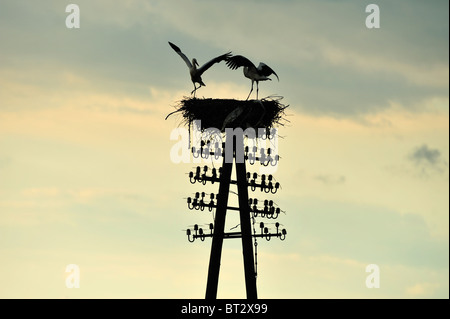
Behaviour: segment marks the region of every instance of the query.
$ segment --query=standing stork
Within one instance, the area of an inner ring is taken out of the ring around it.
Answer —
[[[230,69],[234,70],[242,66],[244,67],[243,70],[244,75],[252,81],[252,86],[249,94],[246,100],[248,100],[253,90],[254,83],[256,80],[257,88],[257,93],[256,97],[258,100],[259,82],[260,81],[272,80],[268,77],[272,74],[276,76],[279,82],[278,75],[268,66],[265,63],[261,62],[257,68],[250,60],[243,56],[239,55],[236,55],[226,60],[228,61],[226,63]]]
[[[168,42],[171,47],[177,52],[184,61],[188,67],[190,72],[191,80],[194,85],[194,90],[190,93],[195,95],[196,90],[203,86],[207,86],[203,82],[201,76],[204,72],[210,68],[214,64],[226,60],[231,56],[231,52],[221,55],[211,60],[198,68],[199,64],[195,58],[192,59],[192,62],[187,58],[185,54],[181,51],[179,47],[170,42]],[[196,83],[200,83],[198,87],[196,87]]]

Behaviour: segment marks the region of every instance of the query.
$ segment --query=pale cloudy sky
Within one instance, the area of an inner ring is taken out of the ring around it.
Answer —
[[[173,164],[169,155],[175,141],[170,140],[170,132],[181,124],[178,117],[164,118],[192,88],[187,68],[166,42],[176,43],[189,57],[196,57],[201,63],[229,51],[272,66],[281,80],[261,83],[260,96],[283,95],[290,124],[280,128],[280,165],[274,177],[283,185],[273,200],[287,213],[278,219],[289,232],[286,241],[258,241],[258,290],[260,298],[449,298],[449,220],[449,97],[449,25],[447,1],[148,1],[74,1],[81,9],[81,29],[67,29],[65,8],[70,2],[51,0],[1,0],[0,11],[0,297],[51,298],[204,298],[211,241],[188,243],[183,230],[190,225],[211,222],[210,214],[188,211],[184,199],[203,188],[190,184],[186,175],[195,164]],[[202,78],[207,85],[198,91],[199,96],[246,99],[251,83],[238,71],[231,71],[222,63],[211,68]],[[240,241],[225,241],[218,297],[245,298]],[[379,4],[381,29],[367,29],[365,6],[370,3]],[[80,265],[80,289],[68,289],[65,285],[67,264]],[[366,265],[379,265],[381,288],[366,289]],[[236,220],[231,217],[227,226],[234,227]]]

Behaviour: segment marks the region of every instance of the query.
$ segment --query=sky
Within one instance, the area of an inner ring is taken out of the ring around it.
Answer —
[[[185,199],[200,191],[218,192],[217,185],[191,185],[187,174],[197,163],[174,163],[169,154],[177,141],[170,138],[174,129],[184,127],[179,115],[164,119],[193,88],[186,65],[166,42],[174,42],[190,58],[196,57],[200,64],[227,52],[244,55],[256,64],[262,61],[276,71],[280,80],[260,82],[259,97],[280,96],[287,107],[285,125],[279,127],[279,164],[274,176],[283,187],[272,198],[283,211],[278,220],[287,231],[286,241],[258,239],[258,297],[263,298],[449,298],[449,33],[448,1],[314,1],[310,0],[288,1],[161,1],[129,0],[120,2],[75,0],[80,9],[80,28],[66,28],[66,6],[72,2],[49,0],[0,0],[0,298],[204,298],[211,240],[187,242],[186,228],[212,222],[211,213],[188,210]],[[251,86],[240,70],[232,71],[222,63],[215,65],[202,76],[206,86],[197,91],[197,97],[246,99]],[[245,291],[241,243],[237,239],[224,242],[218,292],[218,298],[245,298]],[[366,5],[376,3],[380,11],[380,28],[366,28]],[[378,265],[380,288],[367,288],[367,265]],[[70,263],[79,266],[79,288],[66,287],[72,273],[65,270]],[[226,231],[240,223],[232,211],[227,217]]]

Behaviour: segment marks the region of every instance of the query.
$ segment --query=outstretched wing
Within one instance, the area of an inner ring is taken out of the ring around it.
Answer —
[[[211,67],[214,64],[220,62],[224,60],[228,60],[231,55],[231,52],[228,52],[228,53],[221,55],[211,60],[203,65],[199,68],[198,69],[199,74],[201,74]]]
[[[273,69],[272,69],[264,63],[261,62],[258,67],[258,73],[265,76],[271,76],[269,75],[274,74],[277,78],[279,82],[279,78],[278,76]]]
[[[180,56],[185,62],[188,67],[188,68],[192,68],[192,64],[191,63],[184,53],[182,52],[181,51],[179,47],[170,42],[168,42],[171,47],[172,47],[174,51],[178,53]]]
[[[227,60],[226,64],[230,69],[234,70],[242,66],[244,66],[251,67],[256,69],[255,65],[248,59],[246,57],[239,55],[235,55]]]

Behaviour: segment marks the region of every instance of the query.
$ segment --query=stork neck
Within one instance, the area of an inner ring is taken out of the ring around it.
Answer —
[[[197,62],[194,58],[192,61],[192,69],[193,71],[197,70],[197,64],[196,66]]]

